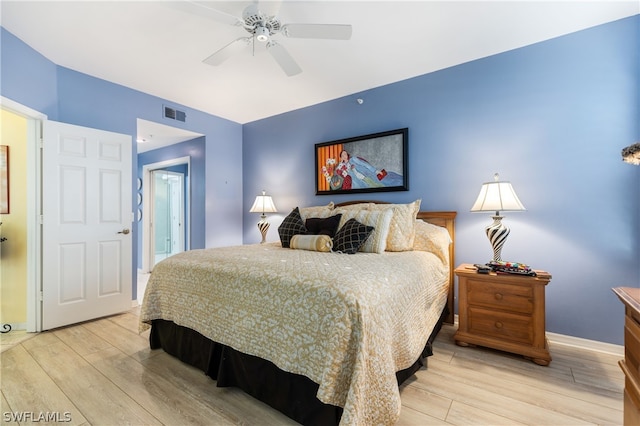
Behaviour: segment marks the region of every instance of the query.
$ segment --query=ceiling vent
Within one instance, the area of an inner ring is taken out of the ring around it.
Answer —
[[[167,118],[183,122],[186,122],[186,113],[183,111],[178,110],[170,107],[164,106],[164,117]]]

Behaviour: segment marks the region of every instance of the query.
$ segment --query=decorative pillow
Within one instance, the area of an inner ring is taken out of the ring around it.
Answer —
[[[334,204],[335,203],[331,202],[324,206],[318,206],[306,207],[300,208],[300,215],[303,221],[310,217],[326,218],[334,214]]]
[[[363,224],[374,228],[372,235],[363,245],[360,249],[361,252],[384,253],[388,237],[389,227],[393,212],[390,210],[383,211],[361,210],[343,210],[339,208],[333,211],[342,215],[340,226],[341,227],[350,219],[354,219]]]
[[[350,254],[355,254],[372,233],[374,231],[374,227],[365,225],[354,219],[349,219],[338,231],[334,239],[334,251]]]
[[[290,247],[293,249],[300,249],[314,251],[325,252],[329,252],[333,247],[333,243],[332,238],[327,235],[294,235],[290,241]]]
[[[449,262],[449,246],[452,241],[447,229],[443,227],[431,224],[422,220],[415,220],[415,240],[413,250],[425,251],[433,253],[447,266]]]
[[[337,232],[341,217],[341,213],[327,218],[314,218],[316,217],[307,218],[305,222],[305,226],[308,234],[317,235],[327,235],[332,238],[334,237],[336,232]]]
[[[365,210],[370,209],[370,206],[374,204],[373,203],[368,202],[364,202],[360,203],[350,204],[348,205],[336,207],[336,209],[351,210]]]
[[[306,234],[307,231],[303,221],[300,215],[299,208],[297,207],[286,217],[278,228],[278,232],[281,240],[282,247],[286,248],[290,248],[290,241],[293,236],[299,234]]]
[[[371,204],[369,210],[380,211],[391,210],[393,213],[391,220],[386,246],[386,251],[409,251],[413,249],[415,234],[415,223],[417,214],[420,208],[421,198],[409,204]]]

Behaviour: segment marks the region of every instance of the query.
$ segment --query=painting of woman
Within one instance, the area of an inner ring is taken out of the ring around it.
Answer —
[[[335,190],[339,189],[344,190],[400,186],[403,184],[403,176],[393,172],[388,172],[383,168],[378,170],[366,160],[360,157],[350,155],[346,150],[342,150],[340,154],[340,160],[335,169],[335,174],[341,178],[342,183],[338,186],[339,178],[332,182],[331,189]]]
[[[331,194],[400,191],[408,191],[408,170],[407,166],[408,136],[408,128],[394,130],[316,144],[315,155],[316,195],[326,195]]]

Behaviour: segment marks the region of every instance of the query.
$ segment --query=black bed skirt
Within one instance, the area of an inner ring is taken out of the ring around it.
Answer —
[[[319,385],[304,376],[283,371],[269,361],[240,352],[230,347],[212,341],[193,330],[165,320],[153,320],[150,337],[150,349],[162,349],[169,354],[203,371],[216,382],[218,387],[236,387],[304,425],[322,425],[339,424],[343,408],[323,403],[316,398]],[[426,366],[426,358],[432,355],[432,344],[441,328],[446,312],[444,312],[431,334],[421,355],[412,366],[396,373],[399,386],[423,366]]]

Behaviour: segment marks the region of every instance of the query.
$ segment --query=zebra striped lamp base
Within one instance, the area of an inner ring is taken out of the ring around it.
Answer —
[[[497,215],[492,217],[494,221],[493,223],[485,228],[486,233],[489,240],[493,248],[493,261],[501,261],[501,251],[506,239],[510,232],[510,228],[502,223],[502,216]]]
[[[262,236],[262,239],[261,244],[265,243],[266,241],[266,235],[270,226],[269,222],[267,222],[265,218],[263,218],[258,222],[257,226],[260,231]]]

